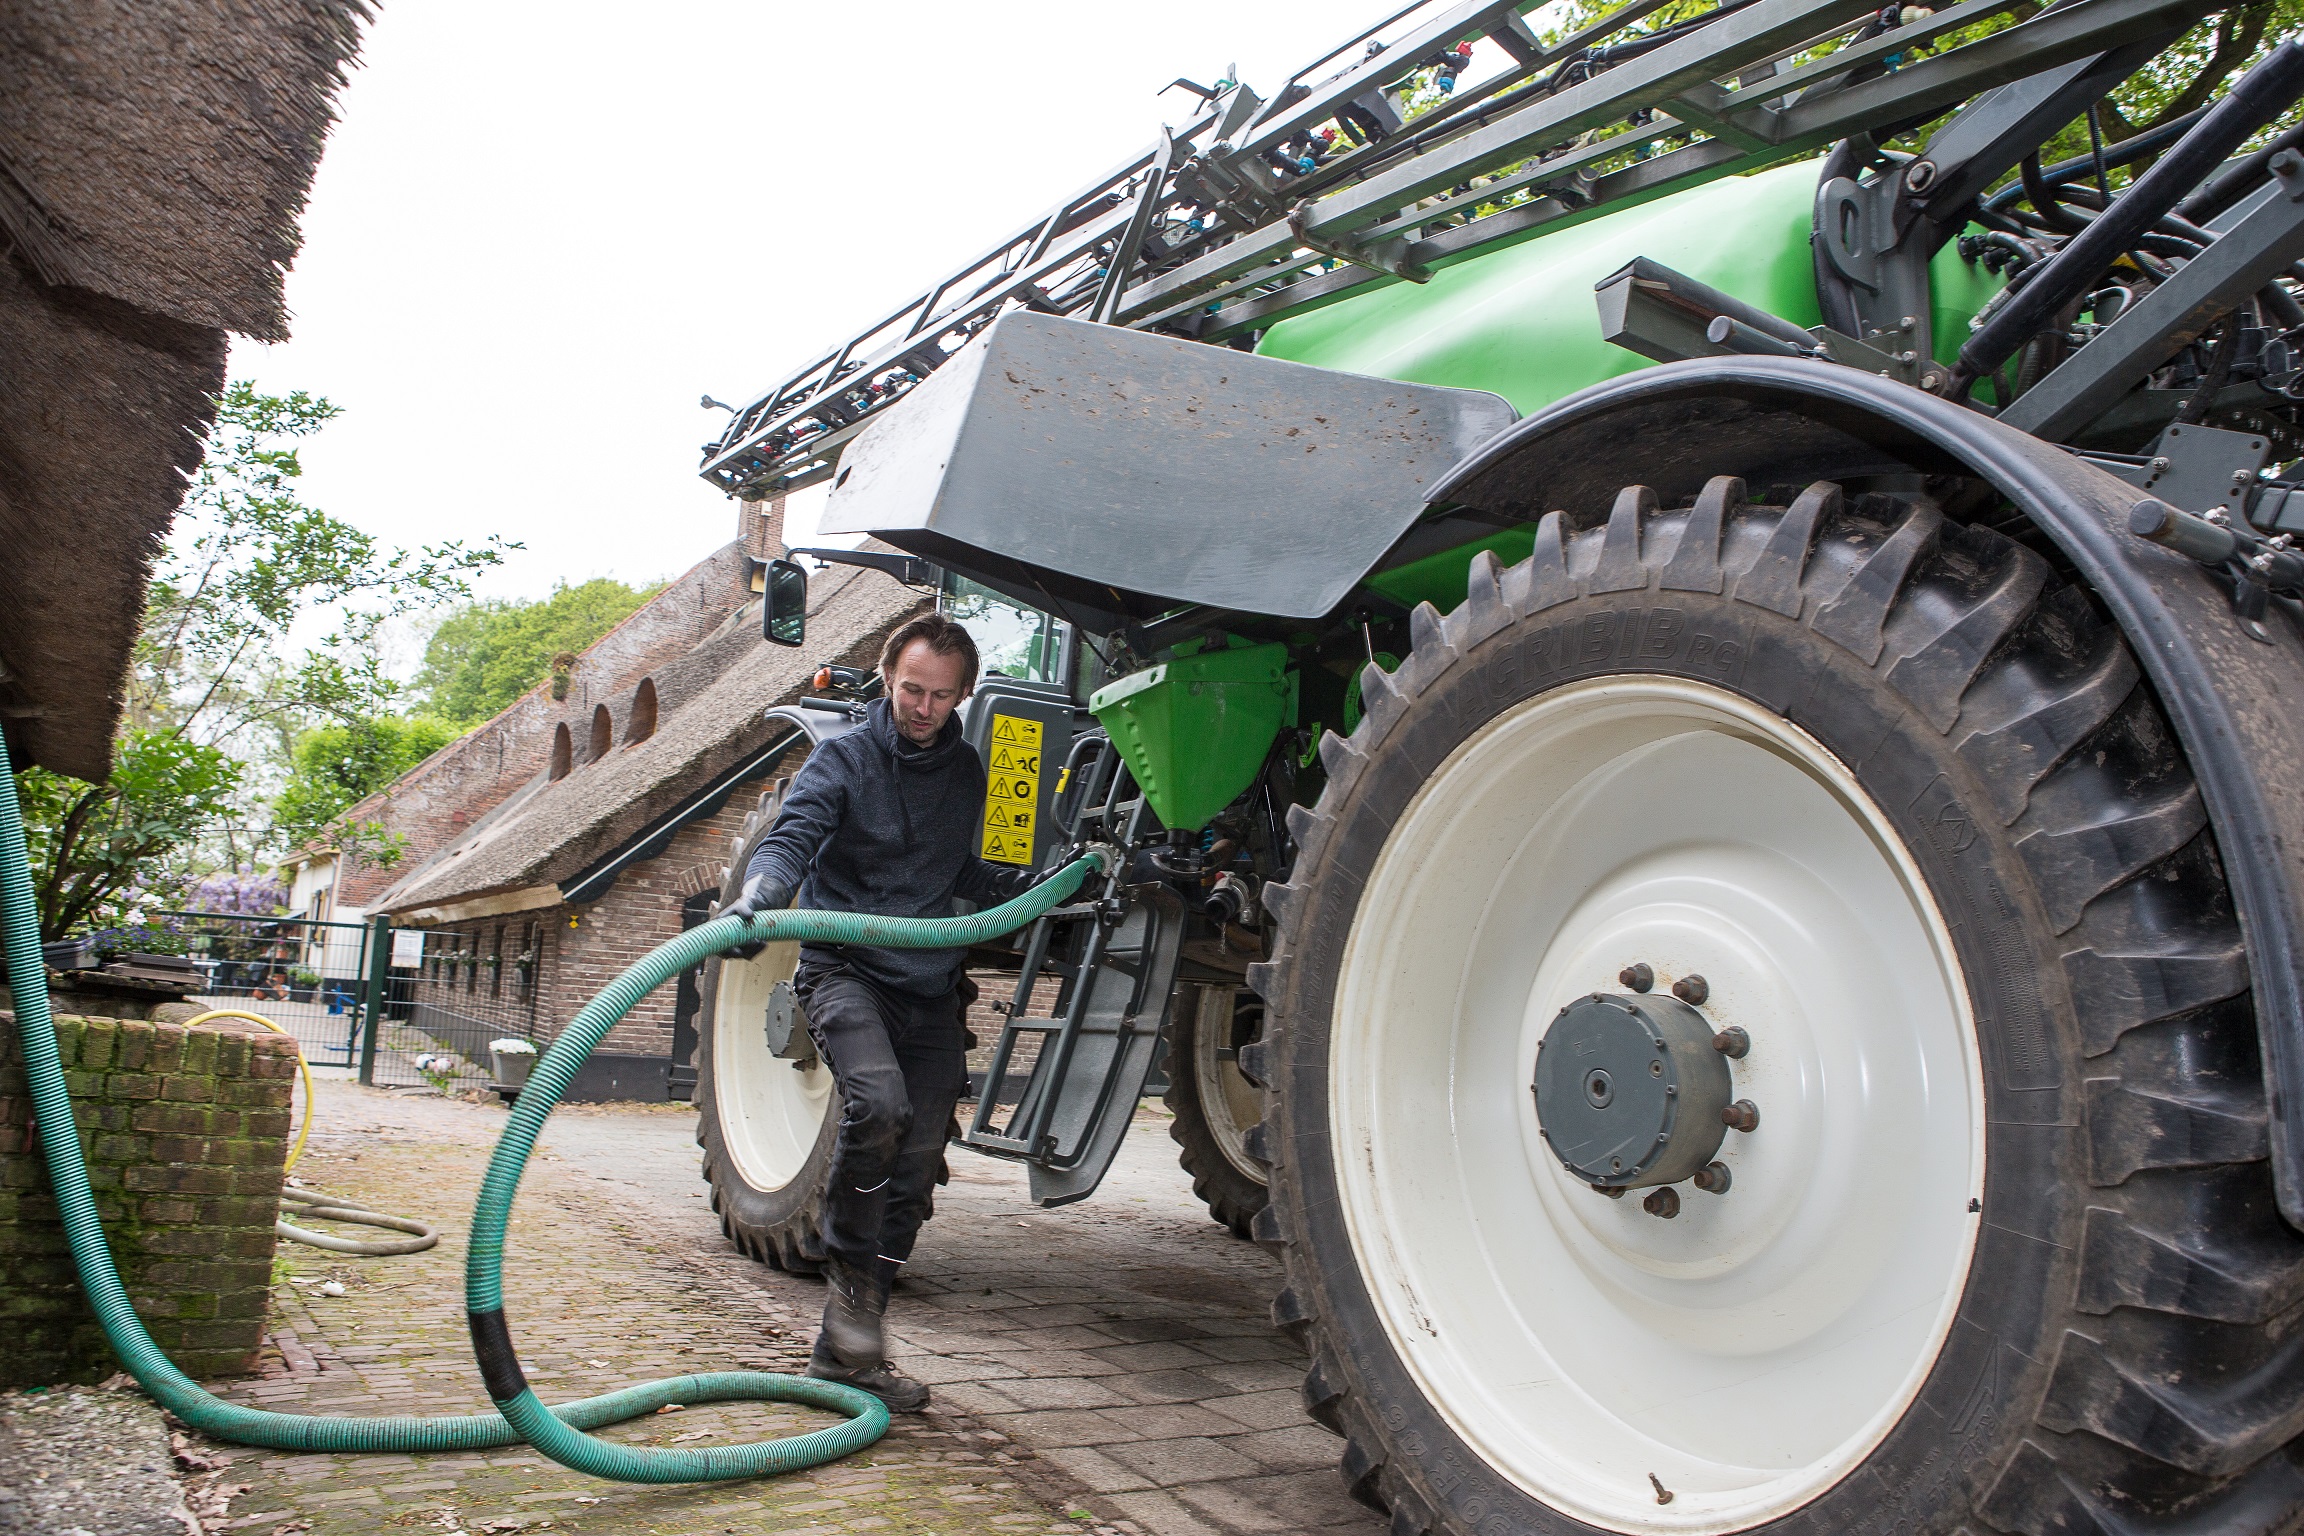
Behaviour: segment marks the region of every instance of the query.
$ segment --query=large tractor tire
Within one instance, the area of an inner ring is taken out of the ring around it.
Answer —
[[[1264,1165],[1247,1151],[1246,1136],[1262,1118],[1262,1090],[1239,1069],[1238,1052],[1262,1037],[1264,1002],[1251,992],[1227,986],[1187,985],[1171,1014],[1165,1069],[1168,1085],[1163,1101],[1172,1114],[1170,1135],[1180,1148],[1179,1161],[1213,1218],[1244,1239],[1269,1198]]]
[[[838,1125],[837,1098],[831,1073],[811,1049],[798,1061],[772,1055],[765,1026],[771,989],[795,973],[798,944],[770,944],[749,960],[726,955],[706,961],[701,978],[696,1091],[704,1171],[724,1232],[737,1247],[771,1266],[811,1275],[820,1271],[824,1258],[820,1233],[823,1196]],[[782,786],[764,794],[732,842],[733,855],[719,895],[722,907],[738,895],[750,855],[775,818]]]
[[[1628,488],[1603,528],[1541,523],[1532,559],[1505,570],[1481,555],[1459,609],[1413,616],[1413,651],[1397,674],[1364,673],[1368,719],[1322,747],[1330,779],[1316,808],[1293,815],[1299,847],[1274,960],[1253,976],[1273,1005],[1268,1039],[1249,1064],[1272,1091],[1252,1147],[1271,1163],[1272,1203],[1255,1228],[1286,1260],[1276,1317],[1309,1347],[1308,1408],[1344,1436],[1343,1475],[1399,1536],[1525,1533],[2092,1533],[2289,1531],[2304,1505],[2304,1243],[2275,1214],[2257,1039],[2241,936],[2191,771],[2123,637],[2034,551],[1907,496],[1845,496],[1829,483],[1758,506],[1725,477],[1676,511]],[[1547,1145],[1616,1091],[1598,1074],[1539,1104],[1540,1041],[1578,1007],[1568,1046],[1600,1048],[1661,1116],[1657,1169],[1703,1154],[1733,1177],[1605,1194]],[[1672,1114],[1663,1065],[1621,1051],[1638,1001],[1654,1019],[1690,1003],[1708,1031],[1672,1061],[1690,1084],[1727,1064],[1742,1131]]]

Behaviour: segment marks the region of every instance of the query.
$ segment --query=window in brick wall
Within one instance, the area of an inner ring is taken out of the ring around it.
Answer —
[[[505,960],[504,951],[505,926],[498,923],[491,931],[488,959],[489,983],[488,995],[493,999],[500,997],[503,965]]]
[[[572,736],[565,722],[556,725],[551,753],[548,777],[552,782],[562,779],[570,772],[572,765]]]
[[[531,921],[524,925],[520,951],[516,961],[517,969],[517,1001],[530,1004],[534,998],[538,966],[541,931],[539,922]]]
[[[635,691],[626,726],[625,743],[629,746],[647,740],[656,730],[658,709],[656,688],[651,678],[643,678]]]
[[[612,748],[614,731],[612,717],[606,704],[596,706],[592,721],[588,751],[586,763],[596,762],[604,758]]]

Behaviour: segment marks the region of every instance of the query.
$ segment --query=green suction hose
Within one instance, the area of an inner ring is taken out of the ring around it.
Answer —
[[[547,1408],[522,1376],[502,1311],[501,1278],[506,1224],[521,1174],[546,1119],[588,1054],[619,1019],[657,985],[713,954],[755,939],[905,948],[949,948],[986,941],[1030,922],[1074,892],[1100,860],[1076,859],[1016,900],[971,916],[948,919],[904,919],[805,911],[765,912],[747,922],[728,916],[685,932],[638,961],[585,1006],[538,1061],[499,1139],[476,1204],[467,1255],[467,1304],[478,1363],[498,1414],[430,1419],[405,1416],[350,1418],[272,1413],[225,1402],[203,1391],[161,1354],[128,1301],[105,1239],[87,1174],[53,1028],[21,814],[4,740],[0,740],[0,896],[8,974],[31,1093],[53,1188],[84,1289],[115,1353],[148,1394],[190,1426],[234,1443],[293,1450],[431,1452],[499,1447],[525,1440],[556,1461],[588,1474],[622,1481],[664,1483],[722,1480],[798,1470],[841,1457],[878,1440],[889,1426],[886,1406],[866,1393],[832,1382],[757,1371],[690,1375]],[[674,1401],[686,1405],[729,1400],[786,1400],[849,1415],[847,1422],[807,1434],[754,1444],[672,1451],[642,1449],[596,1440],[582,1431],[640,1416]]]

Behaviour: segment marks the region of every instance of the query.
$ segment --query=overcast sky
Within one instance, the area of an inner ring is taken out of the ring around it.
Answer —
[[[498,534],[526,544],[482,589],[523,598],[602,574],[635,581],[674,575],[733,535],[735,508],[695,476],[699,447],[727,418],[697,405],[701,394],[741,404],[844,330],[867,323],[1151,140],[1161,122],[1186,120],[1193,100],[1156,91],[1179,74],[1209,83],[1234,61],[1262,92],[1381,13],[1377,3],[1314,7],[1249,0],[1172,0],[1141,6],[975,1],[860,5],[671,0],[648,5],[477,0],[381,0],[316,180],[288,290],[295,337],[279,346],[236,345],[232,372],[274,392],[308,388],[345,410],[305,451],[307,499],[397,543]]]

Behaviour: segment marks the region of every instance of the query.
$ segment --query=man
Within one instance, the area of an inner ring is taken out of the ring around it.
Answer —
[[[808,1375],[857,1385],[901,1413],[925,1407],[929,1389],[886,1364],[882,1322],[890,1289],[931,1209],[948,1126],[966,1085],[963,951],[807,945],[794,980],[815,1042],[840,1091],[842,1117],[830,1170],[822,1227],[828,1297]],[[987,770],[961,735],[955,708],[973,689],[979,659],[967,630],[938,613],[911,619],[890,636],[879,662],[885,694],[870,704],[863,726],[816,749],[793,781],[778,818],[747,864],[745,889],[725,911],[743,917],[788,906],[912,917],[948,917],[956,895],[987,907],[1022,893],[1032,872],[993,866],[974,855],[975,827],[986,793]]]

